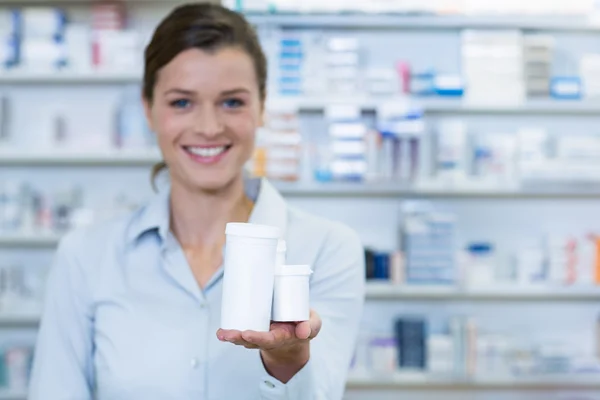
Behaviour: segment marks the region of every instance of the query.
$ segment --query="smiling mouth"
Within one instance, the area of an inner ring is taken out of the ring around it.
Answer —
[[[233,145],[222,145],[220,146],[205,147],[193,146],[185,146],[183,147],[186,152],[195,159],[202,162],[206,163],[215,162],[219,161],[227,152]]]

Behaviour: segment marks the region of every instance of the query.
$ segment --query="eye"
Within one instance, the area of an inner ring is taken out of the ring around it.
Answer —
[[[232,99],[226,99],[223,103],[223,104],[225,108],[234,109],[242,107],[244,104],[244,102],[242,100],[234,98],[230,98]]]
[[[185,99],[176,99],[178,100],[171,101],[170,104],[173,107],[179,109],[183,109],[188,108],[191,104],[191,102],[189,100]]]

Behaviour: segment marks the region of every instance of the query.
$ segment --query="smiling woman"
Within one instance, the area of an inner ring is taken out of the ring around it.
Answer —
[[[46,304],[38,338],[30,394],[30,400],[62,399],[97,400],[210,399],[341,400],[356,337],[364,295],[364,253],[357,235],[343,225],[315,217],[290,207],[268,181],[246,178],[242,169],[253,153],[256,130],[262,123],[266,93],[266,60],[254,31],[243,16],[217,5],[199,4],[178,7],[159,25],[147,49],[142,97],[148,122],[155,133],[165,162],[154,171],[165,169],[169,182],[147,205],[122,218],[68,234],[61,242],[49,277]],[[223,292],[223,259],[226,223],[247,222],[278,227],[287,242],[289,264],[311,264],[313,272],[310,283],[311,309],[309,321],[272,323],[269,332],[221,330],[219,325]]]

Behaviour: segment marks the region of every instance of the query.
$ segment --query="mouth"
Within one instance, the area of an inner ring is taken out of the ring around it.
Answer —
[[[184,151],[195,161],[202,164],[214,164],[220,161],[228,152],[231,149],[232,145],[220,145],[216,146],[183,146]]]

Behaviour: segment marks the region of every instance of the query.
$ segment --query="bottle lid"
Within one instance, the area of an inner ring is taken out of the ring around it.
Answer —
[[[230,235],[237,236],[253,238],[272,239],[278,239],[280,236],[280,229],[276,227],[271,226],[254,224],[246,223],[228,223],[226,226],[226,235]]]
[[[283,265],[277,267],[275,274],[277,276],[310,276],[313,272],[310,265]]]

